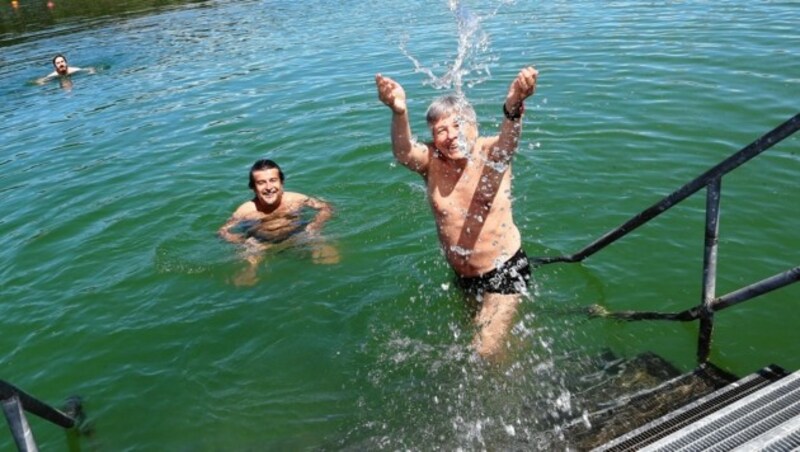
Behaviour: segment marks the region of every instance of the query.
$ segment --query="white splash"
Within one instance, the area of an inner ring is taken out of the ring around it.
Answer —
[[[491,78],[490,65],[497,59],[490,54],[490,36],[482,29],[482,22],[497,14],[499,6],[492,11],[482,16],[460,0],[448,0],[448,6],[456,22],[458,34],[458,47],[453,61],[447,64],[447,71],[439,77],[428,67],[424,65],[407,50],[405,41],[401,42],[400,47],[401,52],[414,64],[415,72],[427,74],[428,78],[423,84],[432,86],[437,89],[452,89],[458,94],[462,93],[465,82],[470,88]],[[506,0],[498,2],[500,5],[513,3],[513,1]]]

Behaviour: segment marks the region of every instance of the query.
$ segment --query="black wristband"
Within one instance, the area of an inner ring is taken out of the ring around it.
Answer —
[[[516,114],[512,115],[508,110],[505,103],[503,103],[503,111],[504,115],[508,120],[513,121],[518,121],[522,116],[524,112],[524,103],[520,103],[520,105],[518,109],[517,110]]]

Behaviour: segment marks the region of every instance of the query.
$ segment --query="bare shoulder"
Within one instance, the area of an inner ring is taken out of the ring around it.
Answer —
[[[283,200],[288,204],[294,205],[297,204],[301,204],[305,202],[310,197],[304,194],[293,192],[284,192],[283,196]]]
[[[431,164],[437,152],[433,142],[426,142],[424,143],[418,143],[415,145],[417,158],[411,165],[406,165],[408,168],[420,174],[423,178],[427,178]]]
[[[399,153],[395,150],[395,157],[398,162],[407,168],[424,176],[427,172],[433,154],[434,148],[432,143],[421,143],[413,139],[410,141],[410,147],[406,153]]]
[[[254,216],[259,213],[256,204],[252,199],[241,204],[233,213],[232,218],[241,219],[247,219]]]
[[[306,206],[317,208],[321,208],[325,203],[318,199],[301,193],[291,192],[284,192],[283,198],[288,210],[298,210]]]

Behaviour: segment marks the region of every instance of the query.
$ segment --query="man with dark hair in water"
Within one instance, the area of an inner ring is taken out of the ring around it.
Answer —
[[[255,268],[263,258],[263,251],[300,233],[305,232],[312,237],[318,236],[324,223],[332,216],[332,210],[329,204],[319,199],[297,193],[284,191],[285,177],[281,169],[273,160],[261,159],[252,164],[249,175],[249,187],[255,195],[252,199],[241,204],[218,232],[220,237],[230,242],[244,244],[248,247],[247,259],[251,266],[245,274],[239,277],[237,283],[250,284],[255,282]],[[330,245],[318,244],[313,251],[314,261],[318,263],[337,263],[339,258],[338,252]],[[305,208],[316,210],[316,216],[310,221],[304,221],[301,215]]]
[[[66,58],[62,54],[57,54],[52,60],[54,71],[44,77],[37,79],[36,84],[43,84],[52,79],[58,78],[63,81],[67,80],[68,76],[80,71],[84,71],[90,73],[95,73],[95,68],[86,68],[70,67],[67,62]]]
[[[433,102],[427,112],[427,122],[432,134],[433,142],[423,143],[416,142],[411,132],[404,88],[395,81],[378,73],[376,80],[379,99],[392,110],[391,134],[394,157],[403,165],[421,175],[427,185],[427,196],[432,209],[441,246],[447,260],[456,273],[458,284],[478,302],[474,320],[478,329],[473,345],[480,356],[493,359],[501,356],[522,294],[526,293],[530,277],[530,265],[521,245],[521,235],[513,220],[511,200],[512,159],[517,149],[524,109],[523,101],[534,93],[538,72],[532,67],[523,68],[510,85],[502,108],[504,118],[497,136],[479,137],[474,110],[462,96],[445,96]]]

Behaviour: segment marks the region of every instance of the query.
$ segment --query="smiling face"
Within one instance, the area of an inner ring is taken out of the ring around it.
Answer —
[[[284,191],[279,169],[273,168],[268,169],[256,170],[251,172],[252,188],[258,202],[266,207],[273,208],[277,208],[280,204]]]
[[[456,113],[453,113],[442,117],[431,124],[431,130],[434,147],[445,157],[451,160],[460,160],[468,158],[473,148],[478,135],[475,123]]]
[[[66,59],[62,56],[58,56],[53,59],[53,65],[56,72],[60,75],[66,75],[68,72],[68,67]]]

